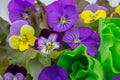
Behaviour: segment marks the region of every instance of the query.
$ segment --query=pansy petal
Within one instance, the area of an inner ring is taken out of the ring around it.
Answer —
[[[21,40],[19,36],[11,36],[9,39],[9,44],[11,48],[15,49],[19,49],[19,45],[21,41]]]
[[[88,27],[82,26],[80,27],[79,28],[79,36],[81,39],[82,40],[83,40],[91,36],[94,32],[92,31],[93,30]]]
[[[83,19],[85,23],[90,23],[90,19],[93,13],[93,12],[89,10],[85,10],[80,14],[82,15],[80,15],[82,19]],[[88,19],[88,20],[87,21],[87,19]]]
[[[18,73],[14,76],[18,79],[16,80],[25,80],[25,78],[23,74],[19,73]]]
[[[58,37],[58,35],[54,33],[50,34],[50,36],[48,37],[48,41],[53,42],[55,42]]]
[[[33,36],[34,36],[34,31],[33,27],[28,25],[25,25],[21,27],[20,34],[22,36],[26,36],[24,37],[29,38]]]
[[[74,49],[78,47],[80,44],[81,43],[69,43],[70,48]]]
[[[48,12],[56,11],[61,12],[60,6],[61,6],[59,2],[57,1],[56,1],[51,4],[45,7],[45,10]]]
[[[10,34],[13,35],[20,35],[20,30],[22,26],[28,24],[27,22],[22,20],[18,20],[18,21],[13,22],[10,28]]]
[[[60,47],[60,43],[58,42],[54,42],[52,45],[55,47],[52,49],[56,49]]]
[[[68,80],[68,76],[66,71],[61,67],[56,65],[52,66],[50,66],[45,68],[40,72],[38,80]],[[52,71],[52,75],[51,73]]]
[[[32,36],[29,40],[29,45],[34,46],[34,43],[36,39],[37,38],[33,36],[33,38]]]
[[[95,12],[96,18],[97,19],[102,18],[106,18],[106,12],[103,10],[98,10]]]
[[[112,80],[120,80],[120,75],[117,75],[113,77]]]
[[[66,5],[71,5],[75,6],[75,4],[74,0],[58,0],[59,2],[60,3]]]
[[[30,43],[26,42],[21,41],[19,46],[19,50],[22,51],[24,51],[29,48],[29,44]]]
[[[90,11],[94,12],[99,9],[98,5],[96,4],[89,4],[91,5],[87,5],[85,8],[85,10],[92,10]]]
[[[13,80],[14,76],[12,73],[8,72],[4,74],[3,79],[6,80]]]
[[[22,1],[26,1],[32,4],[33,6],[35,2],[35,0],[24,0]]]
[[[46,50],[46,46],[44,46],[41,48],[41,52],[44,53],[49,54]]]
[[[91,56],[95,56],[98,52],[98,48],[99,44],[97,44],[94,40],[90,39],[85,40],[84,42],[82,42],[87,48],[87,53]]]
[[[118,5],[115,10],[115,12],[117,12],[120,16],[120,5]]]
[[[69,43],[73,42],[74,39],[79,39],[80,35],[79,34],[79,29],[77,28],[73,28],[69,30],[64,34],[64,35],[62,40],[67,43]]]

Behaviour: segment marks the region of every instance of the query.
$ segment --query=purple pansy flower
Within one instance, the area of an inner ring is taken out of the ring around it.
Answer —
[[[68,80],[68,75],[66,71],[61,67],[57,65],[53,65],[55,66],[50,66],[43,69],[39,75],[38,80]]]
[[[115,76],[111,79],[114,80],[120,80],[120,75],[116,75],[118,76]]]
[[[62,40],[68,44],[72,49],[74,49],[80,45],[80,44],[84,44],[87,48],[87,51],[90,56],[94,56],[98,53],[98,49],[97,51],[99,45],[100,39],[98,33],[91,30],[90,28],[86,27],[80,27],[78,28],[73,28],[65,33]]]
[[[17,20],[25,20],[29,22],[30,24],[30,19],[32,14],[31,13],[29,10],[26,10],[29,8],[35,12],[36,10],[34,6],[34,0],[11,0],[8,6],[9,16],[11,22],[13,22]]]
[[[58,33],[54,31],[51,31],[47,29],[43,29],[40,34],[39,38],[37,39],[36,39],[35,43],[35,47],[36,49],[42,51],[40,52],[48,54],[54,50],[59,48],[62,40],[62,36]]]
[[[107,11],[107,9],[105,7],[97,5],[98,4],[91,4],[87,6],[86,6],[84,10],[91,10],[92,12],[96,12],[98,10],[102,10]]]
[[[20,67],[16,65],[11,64],[7,69],[5,72],[4,76],[3,77],[4,80],[25,80],[26,74],[27,76],[27,71],[24,67]]]
[[[56,1],[46,7],[47,17],[48,25],[55,31],[59,32],[63,32],[69,29],[77,22],[78,18],[78,12],[77,12],[75,4],[73,0],[59,0],[57,1]]]

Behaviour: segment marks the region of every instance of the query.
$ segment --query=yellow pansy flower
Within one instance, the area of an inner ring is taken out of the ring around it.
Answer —
[[[98,10],[95,12],[90,11],[92,10],[85,10],[81,13],[80,17],[84,20],[84,23],[90,23],[99,19],[100,18],[106,18],[106,12],[103,10]]]
[[[20,31],[20,35],[18,36],[19,35],[14,35],[9,38],[9,43],[11,48],[16,49],[20,49],[18,50],[23,51],[29,48],[29,46],[34,46],[34,42],[36,39],[36,37],[34,35],[34,30],[31,26],[27,25],[25,25],[21,27]]]

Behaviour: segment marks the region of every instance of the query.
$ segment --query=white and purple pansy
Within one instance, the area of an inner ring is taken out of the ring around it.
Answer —
[[[46,35],[45,33],[45,36],[41,36],[38,38],[37,39],[35,42],[35,47],[36,49],[41,51],[43,53],[49,54],[56,49],[58,49],[60,46],[60,42],[61,44],[60,40],[59,35],[58,33],[53,33]],[[59,41],[58,39],[59,37]],[[46,37],[47,36],[49,37]]]

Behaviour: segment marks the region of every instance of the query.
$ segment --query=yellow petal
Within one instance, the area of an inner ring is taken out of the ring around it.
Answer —
[[[20,35],[27,38],[34,36],[34,31],[33,27],[28,25],[24,25],[21,29],[20,31]]]
[[[19,50],[22,51],[23,51],[29,48],[28,42],[25,42],[21,41],[19,46]]]
[[[85,10],[80,14],[82,15],[80,15],[82,19],[83,19],[85,23],[90,23],[91,18],[93,14],[93,12],[89,10]]]
[[[96,20],[100,18],[106,18],[106,12],[103,10],[98,10],[95,12]]]
[[[120,16],[120,5],[116,7],[115,12],[119,14]]]
[[[9,40],[9,44],[11,48],[15,49],[19,49],[20,42],[21,40],[19,36],[11,36]]]
[[[32,36],[29,40],[29,45],[34,46],[34,43],[36,39],[37,38],[33,36],[33,38]]]

